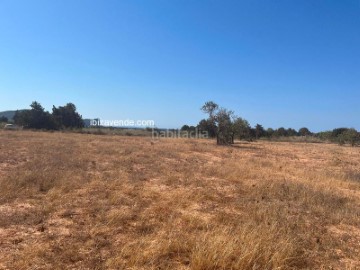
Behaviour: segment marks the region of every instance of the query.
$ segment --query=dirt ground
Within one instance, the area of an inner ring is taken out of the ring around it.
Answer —
[[[0,269],[360,269],[360,148],[325,144],[266,142],[238,142],[232,146],[220,147],[210,140],[180,139],[155,139],[140,137],[20,131],[0,131]]]

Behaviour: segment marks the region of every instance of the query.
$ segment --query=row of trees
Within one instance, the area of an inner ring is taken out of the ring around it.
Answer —
[[[22,126],[25,128],[38,129],[56,130],[66,128],[82,128],[84,125],[82,117],[77,111],[76,106],[72,103],[68,103],[64,106],[57,107],[53,106],[52,113],[48,112],[42,107],[40,103],[35,101],[30,105],[31,109],[27,110],[21,110],[16,112],[13,119],[15,124]]]
[[[289,127],[288,129],[282,127],[277,129],[267,128],[269,129],[264,129],[262,125],[258,124],[252,128],[248,121],[235,115],[233,111],[222,108],[217,104],[211,101],[209,101],[202,106],[201,110],[208,115],[208,118],[201,120],[197,126],[191,126],[185,125],[180,129],[183,131],[193,131],[197,130],[200,132],[207,132],[209,137],[216,138],[218,144],[230,144],[234,143],[234,139],[245,140],[254,140],[262,138],[293,137],[296,136],[310,136],[319,138],[325,140],[335,141],[341,144],[349,143],[353,146],[360,143],[360,134],[354,129],[342,128],[327,132],[313,133],[306,127],[300,128],[298,131]]]
[[[234,139],[247,140],[251,140],[258,139],[262,137],[298,136],[307,136],[312,134],[307,128],[302,128],[298,131],[291,129],[280,128],[275,130],[270,128],[266,130],[259,124],[252,128],[248,121],[235,115],[233,111],[222,108],[217,104],[211,101],[209,101],[202,106],[201,110],[208,115],[208,118],[200,121],[197,127],[199,131],[206,131],[210,137],[216,137],[218,144],[230,144],[234,143]],[[195,127],[184,126],[182,129],[193,128]]]

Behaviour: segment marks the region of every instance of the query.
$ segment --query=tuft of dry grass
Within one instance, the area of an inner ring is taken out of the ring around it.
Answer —
[[[188,139],[163,139],[154,141],[146,137],[99,136],[90,134],[55,133],[22,131],[16,132],[0,131],[0,269],[236,269],[360,269],[360,261],[357,255],[360,251],[360,148],[341,147],[336,145],[280,142],[267,142],[237,143],[231,147],[217,147],[213,141]]]

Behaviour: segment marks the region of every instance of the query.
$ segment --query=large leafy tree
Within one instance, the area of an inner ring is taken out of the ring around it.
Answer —
[[[31,109],[30,110],[26,110],[16,111],[14,118],[14,122],[19,125],[21,125],[27,128],[38,129],[56,129],[56,124],[52,116],[49,112],[45,111],[44,109],[39,102],[35,101],[30,105]]]
[[[72,128],[80,128],[84,126],[83,120],[81,116],[76,110],[76,106],[70,102],[64,106],[57,107],[53,106],[52,114],[45,110],[39,102],[34,101],[30,106],[29,110],[16,111],[14,118],[14,122],[19,125],[26,127],[24,128],[41,129],[49,129]]]
[[[81,128],[85,125],[84,124],[82,117],[77,111],[76,106],[72,103],[68,103],[64,106],[59,106],[57,109],[54,105],[52,109],[52,114],[59,128]]]

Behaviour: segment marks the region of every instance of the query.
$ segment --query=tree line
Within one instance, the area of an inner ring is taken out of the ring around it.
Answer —
[[[40,103],[35,101],[30,105],[30,109],[24,110],[20,110],[16,111],[13,119],[14,123],[25,128],[34,129],[56,130],[70,128],[82,128],[84,124],[82,117],[77,111],[76,106],[72,103],[68,103],[64,106],[57,107],[53,106],[51,113],[45,110]]]
[[[251,141],[265,138],[268,139],[286,137],[304,136],[317,138],[324,141],[336,142],[341,145],[348,144],[355,146],[360,144],[360,134],[355,128],[337,128],[331,131],[325,131],[316,133],[312,133],[308,128],[304,127],[297,130],[283,127],[276,129],[269,128],[265,130],[262,125],[256,124],[253,128],[247,120],[238,116],[232,111],[221,107],[213,101],[208,101],[200,108],[208,117],[201,120],[197,126],[192,126],[184,125],[180,131],[193,132],[206,132],[209,138],[216,138],[217,144],[222,145],[233,144],[235,140],[244,140]],[[16,111],[13,120],[14,123],[25,128],[34,129],[56,130],[74,128],[84,128],[84,123],[83,118],[77,111],[76,106],[72,103],[68,103],[64,106],[57,107],[53,106],[51,113],[45,110],[40,103],[35,101],[30,105],[30,109]],[[7,117],[0,117],[0,122],[8,122]]]
[[[206,132],[210,138],[216,138],[218,144],[220,145],[233,144],[235,139],[253,141],[261,138],[265,138],[269,139],[274,138],[285,137],[304,136],[317,138],[326,141],[336,142],[340,144],[350,144],[354,146],[360,143],[360,135],[358,131],[352,128],[338,128],[330,131],[315,133],[311,132],[308,128],[304,127],[297,130],[290,128],[281,127],[277,129],[270,128],[266,129],[261,125],[257,124],[252,128],[248,121],[235,115],[233,111],[221,107],[213,101],[208,101],[200,109],[209,116],[205,119],[202,119],[197,126],[184,125],[181,129],[183,131],[193,131]]]

